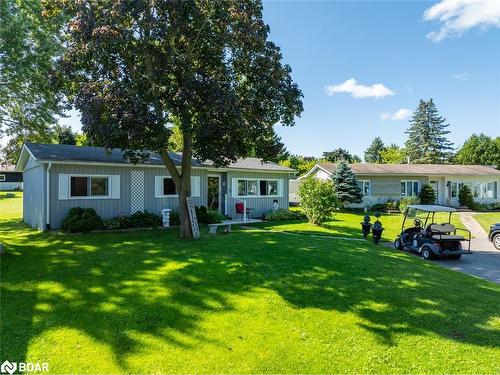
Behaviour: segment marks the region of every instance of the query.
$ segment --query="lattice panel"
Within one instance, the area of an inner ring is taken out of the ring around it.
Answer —
[[[136,213],[134,212],[144,211],[144,171],[131,171],[131,214]]]

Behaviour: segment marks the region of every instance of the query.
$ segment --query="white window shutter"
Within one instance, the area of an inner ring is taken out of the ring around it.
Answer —
[[[69,197],[69,175],[67,174],[59,174],[58,191],[59,189],[59,200],[67,200]]]
[[[110,179],[111,185],[111,198],[114,199],[120,199],[120,175],[112,175]]]
[[[200,188],[201,188],[200,183],[200,176],[191,176],[191,196],[194,197],[200,197],[201,193]]]
[[[284,183],[282,179],[278,180],[278,195],[279,197],[283,197],[284,193]]]
[[[237,197],[238,195],[238,179],[236,178],[232,178],[232,189],[231,193],[232,197]]]
[[[155,176],[155,198],[159,198],[163,197],[163,181],[164,177],[162,176]]]

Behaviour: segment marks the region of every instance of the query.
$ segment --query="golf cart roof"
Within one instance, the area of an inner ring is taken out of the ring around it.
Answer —
[[[454,212],[457,210],[454,208],[445,206],[435,205],[410,205],[409,204],[408,209],[413,209],[426,212]]]

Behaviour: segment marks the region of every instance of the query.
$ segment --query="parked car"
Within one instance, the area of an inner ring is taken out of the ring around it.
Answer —
[[[494,247],[498,250],[500,250],[500,223],[498,223],[490,226],[490,229],[488,237],[491,242],[493,243]]]
[[[462,254],[471,254],[470,248],[471,234],[467,229],[457,228],[451,224],[451,214],[456,211],[454,208],[435,205],[409,205],[404,211],[404,217],[402,225],[401,232],[394,242],[394,246],[399,250],[408,249],[416,252],[425,259],[444,258],[460,259]],[[449,213],[447,223],[436,223],[434,219],[437,212],[442,212]],[[413,226],[406,228],[405,225],[409,218],[413,218]],[[465,251],[462,247],[462,241],[468,241],[468,249]],[[425,217],[425,221],[417,217],[417,213],[423,213]],[[457,234],[457,231],[463,231],[467,234],[467,238]]]

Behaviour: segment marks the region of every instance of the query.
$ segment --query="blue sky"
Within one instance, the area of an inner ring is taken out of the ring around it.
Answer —
[[[473,132],[482,132],[491,136],[500,136],[500,0],[445,0],[433,1],[264,1],[264,18],[271,28],[270,38],[282,48],[285,63],[291,65],[293,77],[303,91],[304,111],[294,127],[278,127],[278,131],[290,152],[318,156],[323,152],[342,146],[361,156],[375,136],[380,136],[387,143],[403,144],[406,138],[405,131],[408,127],[408,110],[414,111],[420,98],[433,98],[441,114],[450,124],[450,139],[458,146]],[[74,114],[64,122],[79,130],[79,118]]]

